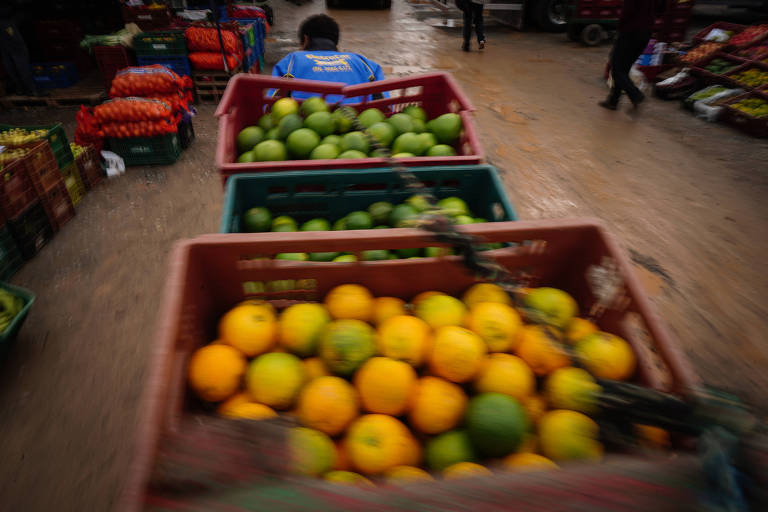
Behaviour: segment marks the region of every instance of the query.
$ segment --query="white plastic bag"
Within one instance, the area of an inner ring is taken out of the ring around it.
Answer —
[[[100,155],[105,159],[106,165],[106,173],[109,178],[115,177],[125,173],[125,166],[123,158],[115,153],[110,151],[102,150]]]

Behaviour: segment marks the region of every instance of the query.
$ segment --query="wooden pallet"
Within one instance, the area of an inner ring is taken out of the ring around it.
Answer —
[[[234,74],[241,72],[242,68],[239,66],[234,70],[228,72],[212,70],[200,70],[192,72],[192,77],[197,101],[203,103],[214,103],[219,101],[225,90],[229,80]]]
[[[91,105],[99,104],[107,97],[102,84],[96,76],[90,76],[70,87],[63,89],[52,89],[49,96],[40,97],[12,95],[0,97],[0,104],[4,109],[23,108],[59,108],[77,106],[82,104]]]

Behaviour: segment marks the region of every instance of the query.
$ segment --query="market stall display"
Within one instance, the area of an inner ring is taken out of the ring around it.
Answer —
[[[764,138],[768,137],[768,95],[756,91],[752,91],[744,95],[736,97],[724,102],[724,111],[722,117],[722,121],[731,126],[752,136]]]

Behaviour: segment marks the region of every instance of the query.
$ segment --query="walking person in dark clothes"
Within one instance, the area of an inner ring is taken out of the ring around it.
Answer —
[[[624,0],[621,14],[618,25],[618,35],[613,48],[611,58],[611,71],[613,79],[613,86],[607,98],[599,103],[600,106],[610,110],[617,110],[622,91],[626,92],[635,109],[644,101],[645,96],[634,84],[629,76],[631,68],[646,47],[650,39],[655,17],[664,10],[664,0]]]
[[[5,0],[0,3],[0,52],[2,56],[3,67],[10,78],[15,93],[19,95],[31,95],[40,96],[45,95],[37,91],[33,78],[27,47],[17,28],[15,2]]]
[[[473,22],[478,42],[479,49],[484,49],[486,43],[484,29],[483,11],[484,5],[489,0],[456,0],[457,7],[463,12],[463,39],[462,50],[467,52],[470,51],[470,41]]]

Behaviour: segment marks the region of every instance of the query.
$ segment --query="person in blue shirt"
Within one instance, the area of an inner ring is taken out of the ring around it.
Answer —
[[[298,33],[301,50],[292,52],[281,59],[274,67],[272,72],[273,76],[335,82],[340,82],[350,85],[370,82],[384,79],[384,73],[378,64],[357,53],[342,52],[338,51],[340,29],[336,21],[327,15],[320,14],[309,17],[301,23]],[[298,91],[292,93],[292,98],[303,99],[315,94]],[[361,102],[361,98],[344,98],[343,103]],[[342,100],[341,97],[328,96],[326,100],[332,103]],[[277,95],[280,91],[273,91]]]

